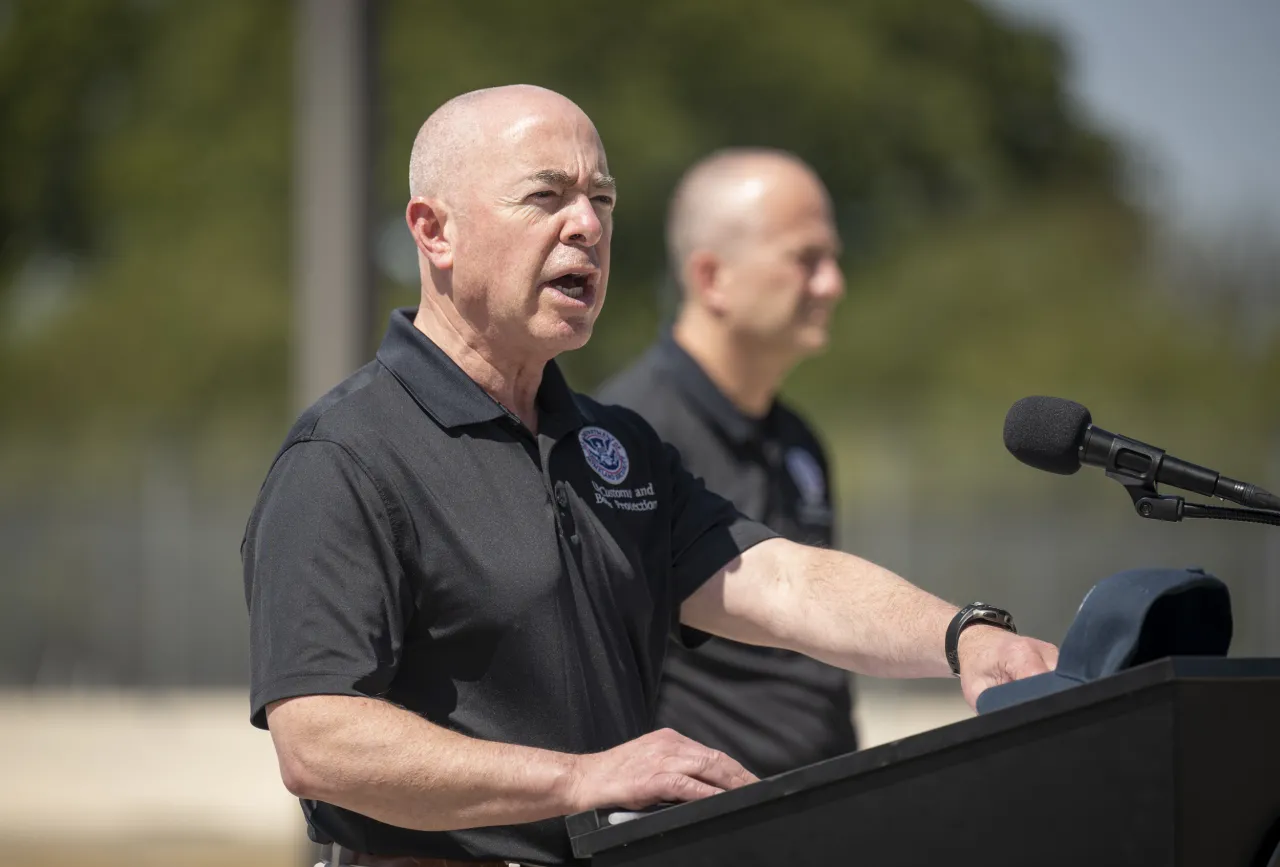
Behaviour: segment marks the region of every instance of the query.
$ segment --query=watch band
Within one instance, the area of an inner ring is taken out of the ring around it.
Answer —
[[[944,646],[945,654],[953,674],[959,678],[958,640],[963,630],[969,626],[976,624],[984,624],[998,627],[1016,634],[1017,630],[1011,614],[1004,610],[978,601],[961,608],[951,620],[946,632]]]

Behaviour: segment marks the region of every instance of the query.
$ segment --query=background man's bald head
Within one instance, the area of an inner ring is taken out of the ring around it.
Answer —
[[[429,116],[418,132],[410,156],[409,183],[411,197],[447,197],[457,179],[468,177],[469,159],[492,135],[523,117],[543,111],[570,111],[586,117],[575,103],[555,91],[531,85],[510,85],[472,91],[450,99]]]
[[[760,208],[768,206],[767,198],[781,185],[808,185],[825,199],[827,193],[821,181],[811,167],[795,155],[785,151],[765,148],[734,148],[717,151],[692,166],[681,179],[672,198],[667,220],[667,251],[672,272],[679,278],[689,257],[700,249],[725,255],[738,244],[749,243],[759,224]]]

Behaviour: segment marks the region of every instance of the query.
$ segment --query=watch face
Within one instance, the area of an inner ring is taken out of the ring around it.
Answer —
[[[1015,632],[1012,617],[1008,612],[999,609],[986,607],[975,611],[972,619],[1006,627]]]

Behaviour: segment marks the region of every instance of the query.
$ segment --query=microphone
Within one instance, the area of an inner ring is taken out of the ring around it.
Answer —
[[[1054,397],[1032,396],[1016,401],[1007,414],[1004,427],[1004,443],[1009,452],[1021,462],[1038,469],[1064,475],[1075,474],[1083,464],[1103,467],[1109,474],[1163,484],[1207,496],[1215,497],[1249,507],[1280,510],[1280,498],[1261,488],[1223,476],[1216,471],[1178,459],[1151,445],[1111,433],[1095,426],[1087,408],[1072,401]]]

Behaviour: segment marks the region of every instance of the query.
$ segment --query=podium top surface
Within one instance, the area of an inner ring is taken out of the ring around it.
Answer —
[[[1280,679],[1280,658],[1175,657],[1159,659],[1086,684],[867,749],[850,753],[761,780],[754,784],[696,801],[643,811],[638,815],[607,809],[597,809],[565,817],[575,856],[585,858],[601,852],[789,796],[1001,735],[1037,722],[1176,682]],[[616,820],[623,816],[635,816],[620,822]]]

